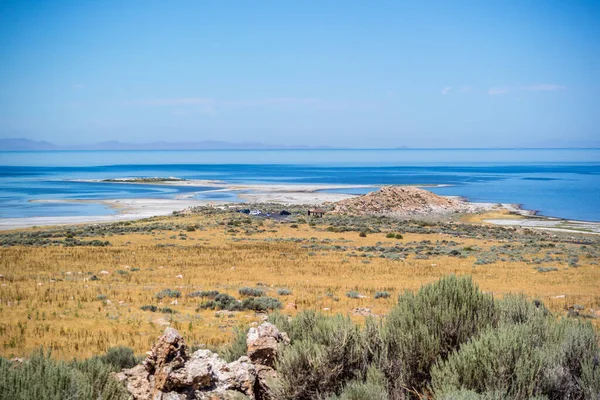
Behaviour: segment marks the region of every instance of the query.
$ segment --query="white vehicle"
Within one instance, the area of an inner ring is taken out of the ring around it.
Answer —
[[[252,215],[259,215],[263,213],[259,210],[251,210],[249,214]]]

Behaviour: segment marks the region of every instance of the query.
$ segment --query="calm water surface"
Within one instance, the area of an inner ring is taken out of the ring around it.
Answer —
[[[173,176],[186,179],[213,179],[236,183],[270,183],[371,184],[375,185],[402,184],[450,185],[429,189],[439,194],[463,196],[473,201],[517,203],[546,215],[574,219],[600,221],[600,149],[514,150],[423,150],[308,150],[176,151],[76,151],[54,152],[0,152],[0,218],[37,216],[94,215],[110,214],[115,211],[97,204],[83,203],[39,203],[30,200],[145,198],[172,198],[182,195],[192,195],[200,199],[237,201],[236,193],[213,192],[211,187],[197,187],[77,182],[76,179],[101,179],[123,177]],[[364,193],[365,189],[341,189],[345,193]]]

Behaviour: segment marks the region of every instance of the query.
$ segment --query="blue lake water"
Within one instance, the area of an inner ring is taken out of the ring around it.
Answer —
[[[212,179],[235,183],[269,183],[378,185],[401,184],[448,185],[429,189],[441,195],[459,195],[473,201],[515,203],[544,215],[583,220],[600,221],[600,149],[503,150],[458,149],[454,150],[411,149],[407,150],[302,150],[182,151],[76,151],[54,152],[0,152],[0,218],[72,215],[100,215],[114,213],[111,209],[93,203],[43,203],[30,200],[146,198],[172,198],[182,195],[193,195],[198,199],[237,201],[236,193],[214,192],[211,187],[197,187],[78,182],[73,180],[130,177],[173,176],[186,179]],[[365,189],[341,189],[345,193],[364,193]]]

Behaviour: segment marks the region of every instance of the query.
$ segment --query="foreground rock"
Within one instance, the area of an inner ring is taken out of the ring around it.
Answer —
[[[224,361],[219,355],[208,350],[198,350],[189,356],[184,340],[174,328],[168,328],[155,344],[143,363],[133,368],[125,370],[117,374],[117,378],[123,382],[135,400],[143,400],[244,399],[270,400],[276,398],[274,393],[278,380],[277,373],[273,368],[280,346],[290,343],[287,335],[281,332],[271,323],[264,323],[250,330],[247,337],[248,354],[231,363]]]
[[[333,213],[356,215],[387,215],[404,217],[428,215],[433,214],[445,214],[470,211],[471,207],[466,203],[457,199],[442,197],[428,191],[414,187],[408,186],[386,186],[377,191],[373,192],[354,198],[339,201],[333,204]]]

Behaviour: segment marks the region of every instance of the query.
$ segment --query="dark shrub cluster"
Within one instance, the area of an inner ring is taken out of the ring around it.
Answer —
[[[156,294],[155,297],[158,299],[162,299],[167,297],[172,298],[177,298],[181,297],[181,292],[177,290],[168,289],[164,289]]]
[[[264,296],[265,292],[263,289],[257,288],[246,287],[242,287],[238,291],[240,295],[245,296],[250,296],[255,297]]]
[[[259,297],[250,297],[241,301],[230,295],[222,293],[216,296],[213,300],[206,301],[199,305],[198,309],[224,310],[231,311],[236,311],[251,310],[259,312],[264,312],[282,308],[282,303],[277,299],[270,297],[263,296]]]
[[[210,290],[212,291],[196,291],[189,294],[186,296],[192,298],[196,297],[214,299],[219,293],[219,292],[215,290]]]
[[[384,298],[388,298],[390,297],[390,293],[386,291],[379,291],[375,293],[374,297],[375,299]]]

